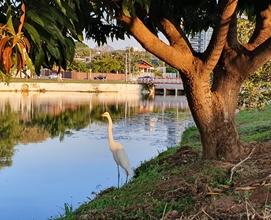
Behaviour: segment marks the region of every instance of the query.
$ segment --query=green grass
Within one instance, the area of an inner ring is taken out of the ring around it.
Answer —
[[[193,126],[185,130],[182,136],[181,146],[189,146],[193,148],[198,149],[201,147],[200,134],[197,128]]]
[[[253,109],[255,110],[248,110],[240,112],[237,117],[236,120],[240,135],[242,141],[247,142],[255,141],[257,142],[261,142],[266,141],[271,139],[271,104],[264,109],[262,110]]]
[[[255,109],[251,110],[244,110],[237,114],[236,119],[237,128],[240,135],[241,141],[245,142],[249,142],[253,141],[260,142],[271,140],[271,104],[262,110]],[[195,127],[189,127],[184,133],[182,139],[181,146],[190,146],[198,150],[201,146],[199,130]]]
[[[158,179],[162,178],[163,174],[159,170],[159,166],[154,163],[148,167],[152,169],[145,170],[138,175],[138,178],[135,178],[131,183],[124,187],[120,189],[113,188],[112,190],[97,197],[100,199],[95,199],[90,203],[82,206],[75,212],[79,213],[83,213],[89,209],[94,210],[99,212],[103,210],[104,211],[110,212],[110,210],[115,210],[114,215],[116,219],[128,218],[135,217],[140,219],[145,216],[144,210],[147,208],[148,204],[152,204],[153,208],[153,212],[160,212],[164,205],[164,203],[154,198],[150,195],[143,198],[141,195],[145,195],[153,191],[153,187],[156,183]],[[137,208],[132,210],[128,213],[126,211],[126,207],[134,207],[137,206]]]
[[[82,205],[72,214],[69,212],[65,211],[66,215],[58,217],[60,219],[67,220],[84,219],[86,215],[88,219],[161,219],[164,211],[178,210],[184,213],[188,213],[195,209],[196,200],[190,191],[195,191],[195,189],[189,189],[189,185],[193,185],[198,182],[210,183],[210,187],[218,187],[227,183],[227,175],[226,171],[218,167],[214,167],[212,163],[199,160],[185,165],[177,166],[170,164],[167,159],[175,154],[181,148],[173,147],[164,152],[160,153],[157,157],[149,161],[145,162],[135,170],[135,175],[131,181],[126,185],[119,189],[115,188],[110,188],[97,195],[95,199]],[[179,188],[181,192],[176,194],[175,190]],[[188,190],[184,187],[188,186]]]
[[[180,177],[184,178],[186,182],[193,184],[198,181],[202,180],[207,182],[211,182],[211,186],[217,187],[226,182],[226,175],[225,171],[219,168],[214,168],[211,163],[205,163],[200,160],[192,164],[185,166],[181,166],[176,168],[167,163],[161,163],[165,158],[173,154],[177,150],[173,148],[169,150],[171,152],[162,153],[156,158],[149,161],[141,165],[136,171],[135,177],[125,186],[119,189],[111,188],[97,195],[96,199],[82,205],[75,211],[73,216],[69,213],[65,217],[59,218],[64,220],[83,219],[85,215],[92,218],[89,219],[160,219],[165,209],[167,211],[178,210],[184,212],[184,213],[194,209],[195,202],[195,198],[189,193],[186,194],[184,189],[181,196],[176,196],[175,193],[176,188],[182,187],[182,180],[174,177]],[[194,170],[192,175],[190,170]]]
[[[77,210],[71,213],[69,208],[65,217],[61,216],[59,219],[71,220],[76,219],[161,219],[164,212],[175,210],[188,215],[198,212],[196,205],[198,201],[204,202],[212,199],[204,195],[206,188],[210,187],[218,189],[228,184],[229,175],[227,169],[222,167],[217,166],[214,162],[201,160],[198,156],[186,163],[176,164],[178,161],[179,153],[188,145],[198,153],[201,145],[198,130],[194,127],[186,130],[183,135],[181,144],[179,146],[170,148],[166,151],[161,153],[155,158],[149,161],[142,163],[140,167],[135,170],[135,174],[131,181],[126,185],[119,189],[111,188],[97,195],[96,198],[80,206]],[[261,111],[256,110],[244,111],[240,112],[237,116],[237,125],[243,141],[265,141],[271,139],[271,106],[268,106],[265,110]]]

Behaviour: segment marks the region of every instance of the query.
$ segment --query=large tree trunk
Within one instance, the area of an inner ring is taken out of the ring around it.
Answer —
[[[240,85],[242,84],[237,81],[223,80],[223,87],[216,91],[212,90],[209,77],[204,78],[200,77],[189,79],[184,76],[184,74],[181,74],[183,81],[185,90],[190,108],[195,122],[200,132],[203,151],[203,159],[223,159],[229,161],[233,161],[241,157],[243,150],[235,124],[235,111]]]

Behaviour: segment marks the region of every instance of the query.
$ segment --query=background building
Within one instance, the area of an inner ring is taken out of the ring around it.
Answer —
[[[195,35],[189,37],[189,40],[191,44],[193,49],[197,52],[204,52],[208,45],[212,35],[213,30],[210,27],[207,31],[203,31],[195,34]]]

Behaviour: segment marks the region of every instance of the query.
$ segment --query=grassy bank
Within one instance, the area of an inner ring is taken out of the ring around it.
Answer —
[[[261,110],[246,110],[242,111],[238,114],[236,118],[237,128],[240,135],[241,141],[248,143],[254,141],[259,142],[263,142],[271,139],[271,107],[269,104],[265,109]],[[190,146],[194,148],[199,149],[201,146],[199,133],[196,127],[193,127],[188,129],[184,132],[181,145],[183,146],[186,145]]]
[[[200,147],[199,134],[196,128],[189,128],[184,132],[182,143],[178,146],[169,149],[150,161],[143,163],[140,167],[136,169],[134,178],[126,185],[120,189],[112,188],[106,190],[97,195],[95,199],[80,206],[77,210],[73,211],[66,205],[66,215],[59,219],[162,219],[176,219],[182,217],[197,219],[201,219],[208,216],[214,219],[242,219],[243,216],[252,215],[266,216],[271,209],[271,198],[267,196],[270,190],[271,180],[269,177],[271,160],[270,161],[271,147],[271,143],[266,141],[271,140],[271,105],[263,111],[243,111],[238,114],[237,119],[238,128],[243,141],[248,142],[256,141],[252,145],[257,147],[252,157],[240,166],[243,169],[236,169],[234,176],[233,181],[229,181],[229,172],[233,164],[219,162],[217,161],[204,161],[200,159]],[[270,180],[270,184],[266,184]]]

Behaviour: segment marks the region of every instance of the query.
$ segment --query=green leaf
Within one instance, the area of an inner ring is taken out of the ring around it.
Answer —
[[[32,40],[35,44],[40,45],[41,43],[41,41],[40,36],[38,32],[33,26],[28,23],[25,23],[24,25],[24,29],[27,31],[30,36]]]
[[[71,6],[71,5],[64,1],[62,4],[65,9],[66,9],[66,13],[65,15],[70,18],[70,23],[72,19],[73,22],[74,21],[78,22],[76,21],[78,21],[77,16],[75,12],[75,8]]]
[[[44,27],[44,23],[43,21],[35,11],[31,10],[27,11],[27,17],[29,18],[34,22],[38,24],[42,27]]]
[[[52,38],[56,39],[62,42],[65,40],[65,39],[61,31],[55,26],[48,26],[47,29],[50,34],[51,34]]]
[[[77,35],[78,37],[79,42],[80,41],[84,41],[84,37],[83,34],[79,34]]]
[[[75,28],[73,22],[72,23],[73,17],[67,17],[72,15],[68,14],[66,17],[64,14],[58,12],[56,8],[51,8],[49,14],[47,9],[46,11],[45,7],[43,10],[42,8],[40,12],[41,14],[43,19],[47,20],[48,25],[55,25],[60,24],[62,29],[64,27],[70,29],[71,29]]]
[[[61,60],[61,55],[59,49],[56,45],[51,45],[53,44],[49,43],[48,42],[47,47],[51,55],[57,60]]]
[[[129,16],[130,16],[130,12],[129,9],[131,6],[128,0],[123,0],[122,5],[122,10],[124,14],[124,15]]]
[[[66,38],[65,41],[66,49],[65,47],[66,51],[65,49],[66,60],[67,58],[70,62],[74,57],[75,51],[75,44],[73,40],[71,39],[73,38]]]
[[[66,15],[66,10],[62,5],[61,1],[59,0],[55,0],[55,2],[58,6],[63,14]]]
[[[38,73],[40,72],[41,65],[42,65],[45,59],[45,55],[43,51],[43,49],[40,49],[36,54],[35,58],[34,59],[34,63],[37,74]]]
[[[10,33],[11,31],[11,34],[15,35],[16,34],[13,24],[12,20],[12,16],[9,16],[8,19],[7,24],[7,28],[8,26]]]
[[[13,51],[12,61],[13,63],[13,67],[11,68],[11,72],[16,72],[17,68],[18,61],[17,60],[18,53],[16,49]]]
[[[35,73],[35,68],[33,64],[31,59],[30,58],[27,53],[25,53],[26,63],[27,68],[28,67],[31,72],[31,73]]]

